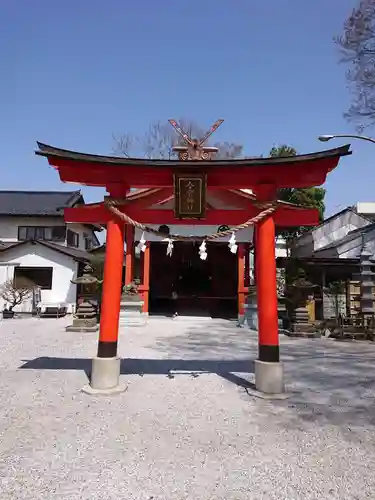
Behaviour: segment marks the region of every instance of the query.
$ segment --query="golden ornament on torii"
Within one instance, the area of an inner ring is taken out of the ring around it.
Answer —
[[[194,139],[189,136],[174,119],[168,119],[169,122],[187,145],[179,145],[172,148],[178,155],[180,161],[211,160],[218,151],[218,148],[214,147],[204,146],[204,144],[207,140],[217,129],[223,122],[223,119],[219,119],[211,126],[202,139]]]
[[[195,167],[193,172],[188,172],[184,169],[174,171],[174,201],[175,217],[181,219],[200,219],[205,217],[206,209],[206,195],[207,177],[205,169],[197,169]],[[183,130],[176,120],[170,119],[169,122],[187,145],[179,145],[172,148],[178,155],[179,161],[203,161],[212,160],[215,154],[218,152],[218,148],[214,147],[204,146],[204,144],[223,122],[223,119],[219,119],[215,122],[201,139],[193,139]]]

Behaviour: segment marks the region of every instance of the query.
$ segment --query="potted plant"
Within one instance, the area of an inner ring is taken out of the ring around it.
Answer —
[[[13,280],[9,280],[4,283],[0,289],[0,297],[4,300],[7,305],[4,309],[2,313],[4,319],[10,319],[14,317],[14,312],[13,308],[21,304],[26,300],[32,297],[33,291],[33,287],[27,284],[20,286],[16,285]]]
[[[3,319],[10,319],[14,317],[14,311],[10,308],[5,307],[2,312]]]

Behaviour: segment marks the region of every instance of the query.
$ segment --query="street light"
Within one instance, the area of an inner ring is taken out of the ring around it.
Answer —
[[[375,139],[366,136],[347,134],[337,134],[333,135],[322,135],[317,138],[322,142],[326,142],[332,139],[337,138],[351,138],[363,140],[375,143]]]

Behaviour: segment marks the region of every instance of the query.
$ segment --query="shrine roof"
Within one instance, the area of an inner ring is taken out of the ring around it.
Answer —
[[[38,142],[37,141],[38,149],[35,154],[42,156],[52,158],[57,158],[80,162],[107,164],[113,166],[131,166],[163,168],[168,167],[174,168],[178,167],[185,168],[212,168],[233,166],[240,167],[247,167],[267,165],[281,165],[302,163],[349,155],[351,154],[350,145],[346,145],[333,149],[308,154],[285,157],[269,157],[216,160],[200,161],[185,161],[173,160],[120,157],[89,154],[58,148]]]
[[[2,242],[0,246],[0,252],[3,253],[11,250],[14,248],[23,247],[29,245],[38,245],[43,246],[68,256],[79,262],[86,262],[91,260],[92,256],[91,252],[74,248],[64,246],[50,241],[40,240],[23,240],[25,241],[9,242]]]
[[[84,200],[80,190],[71,191],[9,191],[5,190],[0,192],[0,215],[25,216],[62,216],[64,208],[69,207],[73,207],[79,203],[83,204]]]

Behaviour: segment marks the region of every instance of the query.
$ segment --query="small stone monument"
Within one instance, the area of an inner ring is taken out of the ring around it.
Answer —
[[[256,286],[249,286],[249,289],[247,298],[247,302],[245,306],[245,315],[248,327],[252,330],[258,331],[258,314],[257,297],[257,293]]]
[[[99,326],[97,322],[97,304],[93,297],[93,290],[99,281],[93,274],[93,268],[88,264],[86,264],[83,270],[82,276],[70,281],[74,284],[82,286],[83,292],[81,296],[82,300],[79,305],[73,320],[73,324],[66,327],[66,331],[83,332],[93,332],[97,331]]]
[[[315,285],[306,279],[305,274],[303,270],[299,270],[297,279],[294,280],[291,284],[287,286],[287,294],[292,305],[291,324],[291,328],[289,332],[284,332],[291,337],[314,338],[320,337],[320,334],[314,324],[309,321],[309,316],[306,305],[309,296],[313,295],[313,290],[319,285]]]
[[[246,322],[249,329],[254,331],[258,331],[258,316],[257,299],[257,295],[256,286],[252,285],[248,286],[248,293],[246,299],[246,301],[243,306],[244,308],[244,314],[239,316],[237,326],[240,327],[244,326]]]
[[[139,294],[139,280],[135,279],[130,284],[123,286],[123,292],[121,298],[120,309],[120,313],[119,326],[144,326],[146,322],[145,316],[142,312],[144,302],[142,298]]]

